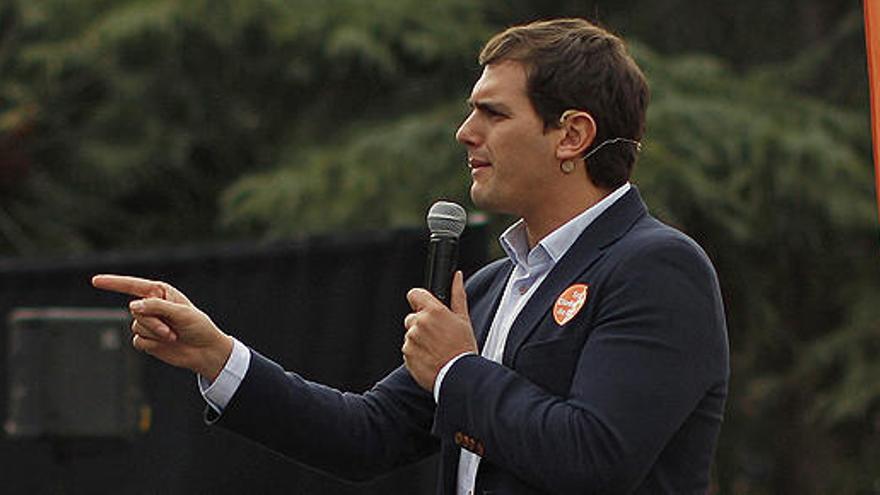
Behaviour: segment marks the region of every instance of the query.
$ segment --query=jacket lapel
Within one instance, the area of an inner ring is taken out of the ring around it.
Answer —
[[[515,355],[542,318],[549,312],[559,295],[591,266],[601,255],[605,248],[626,233],[637,219],[645,215],[647,211],[636,187],[632,187],[627,193],[612,205],[589,225],[550,272],[515,320],[510,330],[504,351],[503,364],[512,367]]]

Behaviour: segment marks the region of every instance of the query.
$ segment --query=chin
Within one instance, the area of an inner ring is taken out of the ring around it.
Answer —
[[[485,193],[485,191],[476,191],[472,187],[470,196],[472,202],[476,208],[489,212],[504,214],[514,214],[513,211],[516,208],[511,208],[498,198]]]
[[[490,211],[493,210],[492,203],[486,196],[483,191],[477,190],[479,189],[477,185],[473,184],[470,191],[470,197],[472,202],[477,208]]]

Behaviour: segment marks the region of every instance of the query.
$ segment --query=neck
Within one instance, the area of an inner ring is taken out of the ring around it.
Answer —
[[[549,202],[536,210],[522,216],[525,224],[529,247],[533,248],[545,237],[560,227],[596,204],[610,194],[613,190],[595,188],[591,186],[587,188],[580,194],[570,199],[562,195],[559,201]]]

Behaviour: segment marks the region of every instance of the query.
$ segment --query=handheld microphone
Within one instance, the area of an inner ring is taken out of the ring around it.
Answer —
[[[464,208],[453,202],[439,201],[432,205],[427,214],[427,220],[428,228],[431,234],[429,244],[425,280],[425,287],[445,305],[450,306],[451,287],[453,276],[457,266],[458,250],[458,239],[465,227],[467,216]]]

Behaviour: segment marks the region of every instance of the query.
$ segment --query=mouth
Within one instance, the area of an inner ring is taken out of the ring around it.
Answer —
[[[491,166],[491,162],[484,160],[472,157],[468,157],[468,166],[473,170],[480,168],[489,167]]]

